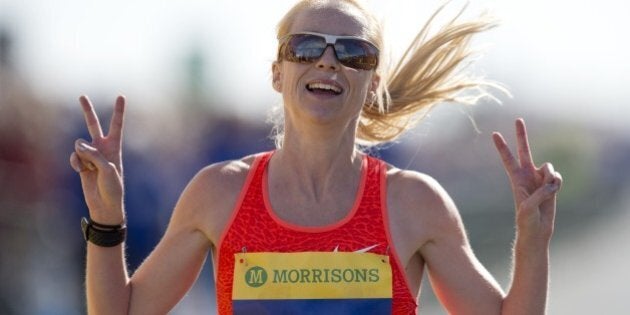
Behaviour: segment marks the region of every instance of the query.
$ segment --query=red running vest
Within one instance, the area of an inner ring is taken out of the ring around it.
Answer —
[[[235,254],[245,252],[249,253],[264,252],[289,253],[300,252],[353,252],[370,248],[367,252],[388,256],[392,274],[392,290],[391,309],[393,314],[416,314],[417,305],[408,285],[390,235],[386,204],[386,166],[384,162],[375,158],[365,156],[363,160],[360,187],[352,210],[344,219],[331,225],[314,227],[299,226],[282,220],[273,213],[268,197],[267,174],[267,165],[273,152],[266,152],[256,156],[240,195],[231,218],[219,241],[218,264],[216,282],[218,314],[233,314],[232,294],[235,263]]]

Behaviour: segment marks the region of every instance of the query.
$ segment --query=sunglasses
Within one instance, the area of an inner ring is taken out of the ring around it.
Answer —
[[[337,60],[343,65],[351,68],[363,70],[372,70],[376,68],[378,63],[379,50],[375,45],[364,39],[353,36],[339,36],[309,32],[300,32],[302,33],[290,34],[281,38],[278,54],[278,60],[285,60],[298,63],[307,64],[312,63],[319,59],[324,53],[328,46],[332,46]]]

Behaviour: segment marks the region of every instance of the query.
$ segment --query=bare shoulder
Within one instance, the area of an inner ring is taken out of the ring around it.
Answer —
[[[444,188],[433,177],[420,172],[400,169],[388,165],[387,176],[387,199],[390,221],[390,225],[405,234],[397,236],[406,242],[411,241],[416,249],[433,240],[443,233],[448,233],[456,230],[463,229],[459,213],[454,203]]]
[[[198,185],[208,193],[212,194],[217,193],[221,196],[225,193],[233,192],[236,187],[240,192],[240,188],[244,182],[254,161],[255,156],[248,156],[241,159],[235,160],[231,160],[212,164],[201,169],[191,181],[190,185]]]
[[[217,244],[224,227],[230,219],[238,198],[255,160],[255,156],[251,155],[237,160],[230,160],[209,165],[200,170],[187,185],[176,206],[172,221],[177,221],[181,224],[194,224],[196,229],[201,230],[213,244]]]
[[[447,210],[445,208],[451,200],[444,188],[432,177],[426,174],[415,171],[398,169],[392,166],[388,166],[387,175],[387,182],[388,196],[397,201],[407,211],[413,211],[428,210],[436,211]]]

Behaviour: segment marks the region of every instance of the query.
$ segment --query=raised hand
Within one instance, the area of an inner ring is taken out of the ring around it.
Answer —
[[[510,180],[515,202],[517,231],[519,236],[531,240],[549,241],[553,233],[556,208],[556,197],[562,183],[562,178],[549,162],[537,167],[533,163],[525,125],[523,119],[517,119],[516,128],[518,155],[518,159],[514,157],[502,135],[497,132],[493,133],[493,140],[502,160],[507,174]]]
[[[91,103],[86,96],[81,96],[79,100],[82,108],[89,133],[91,137],[91,142],[81,139],[75,140],[75,149],[70,158],[70,164],[80,175],[85,199],[89,209],[91,218],[98,223],[116,225],[124,222],[123,199],[123,192],[122,145],[122,136],[125,99],[122,95],[116,100],[108,134],[104,136],[99,120]]]

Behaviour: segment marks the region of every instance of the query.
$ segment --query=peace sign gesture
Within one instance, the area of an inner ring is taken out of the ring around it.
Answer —
[[[550,240],[553,232],[556,207],[556,197],[562,183],[562,178],[560,174],[554,171],[552,164],[546,162],[537,168],[533,163],[524,120],[519,118],[516,122],[516,128],[518,155],[518,159],[514,157],[502,135],[496,131],[493,135],[493,140],[503,162],[505,169],[510,180],[516,207],[516,220],[518,235],[527,239],[546,241]]]
[[[123,202],[123,184],[122,151],[121,153],[124,109],[125,105],[125,99],[122,95],[117,98],[107,135],[104,136],[99,120],[91,103],[86,96],[81,96],[79,100],[82,108],[89,133],[92,139],[91,144],[82,139],[75,140],[75,149],[70,158],[70,164],[80,175],[85,199],[89,209],[91,218],[96,222],[115,225],[120,224],[124,221]]]

